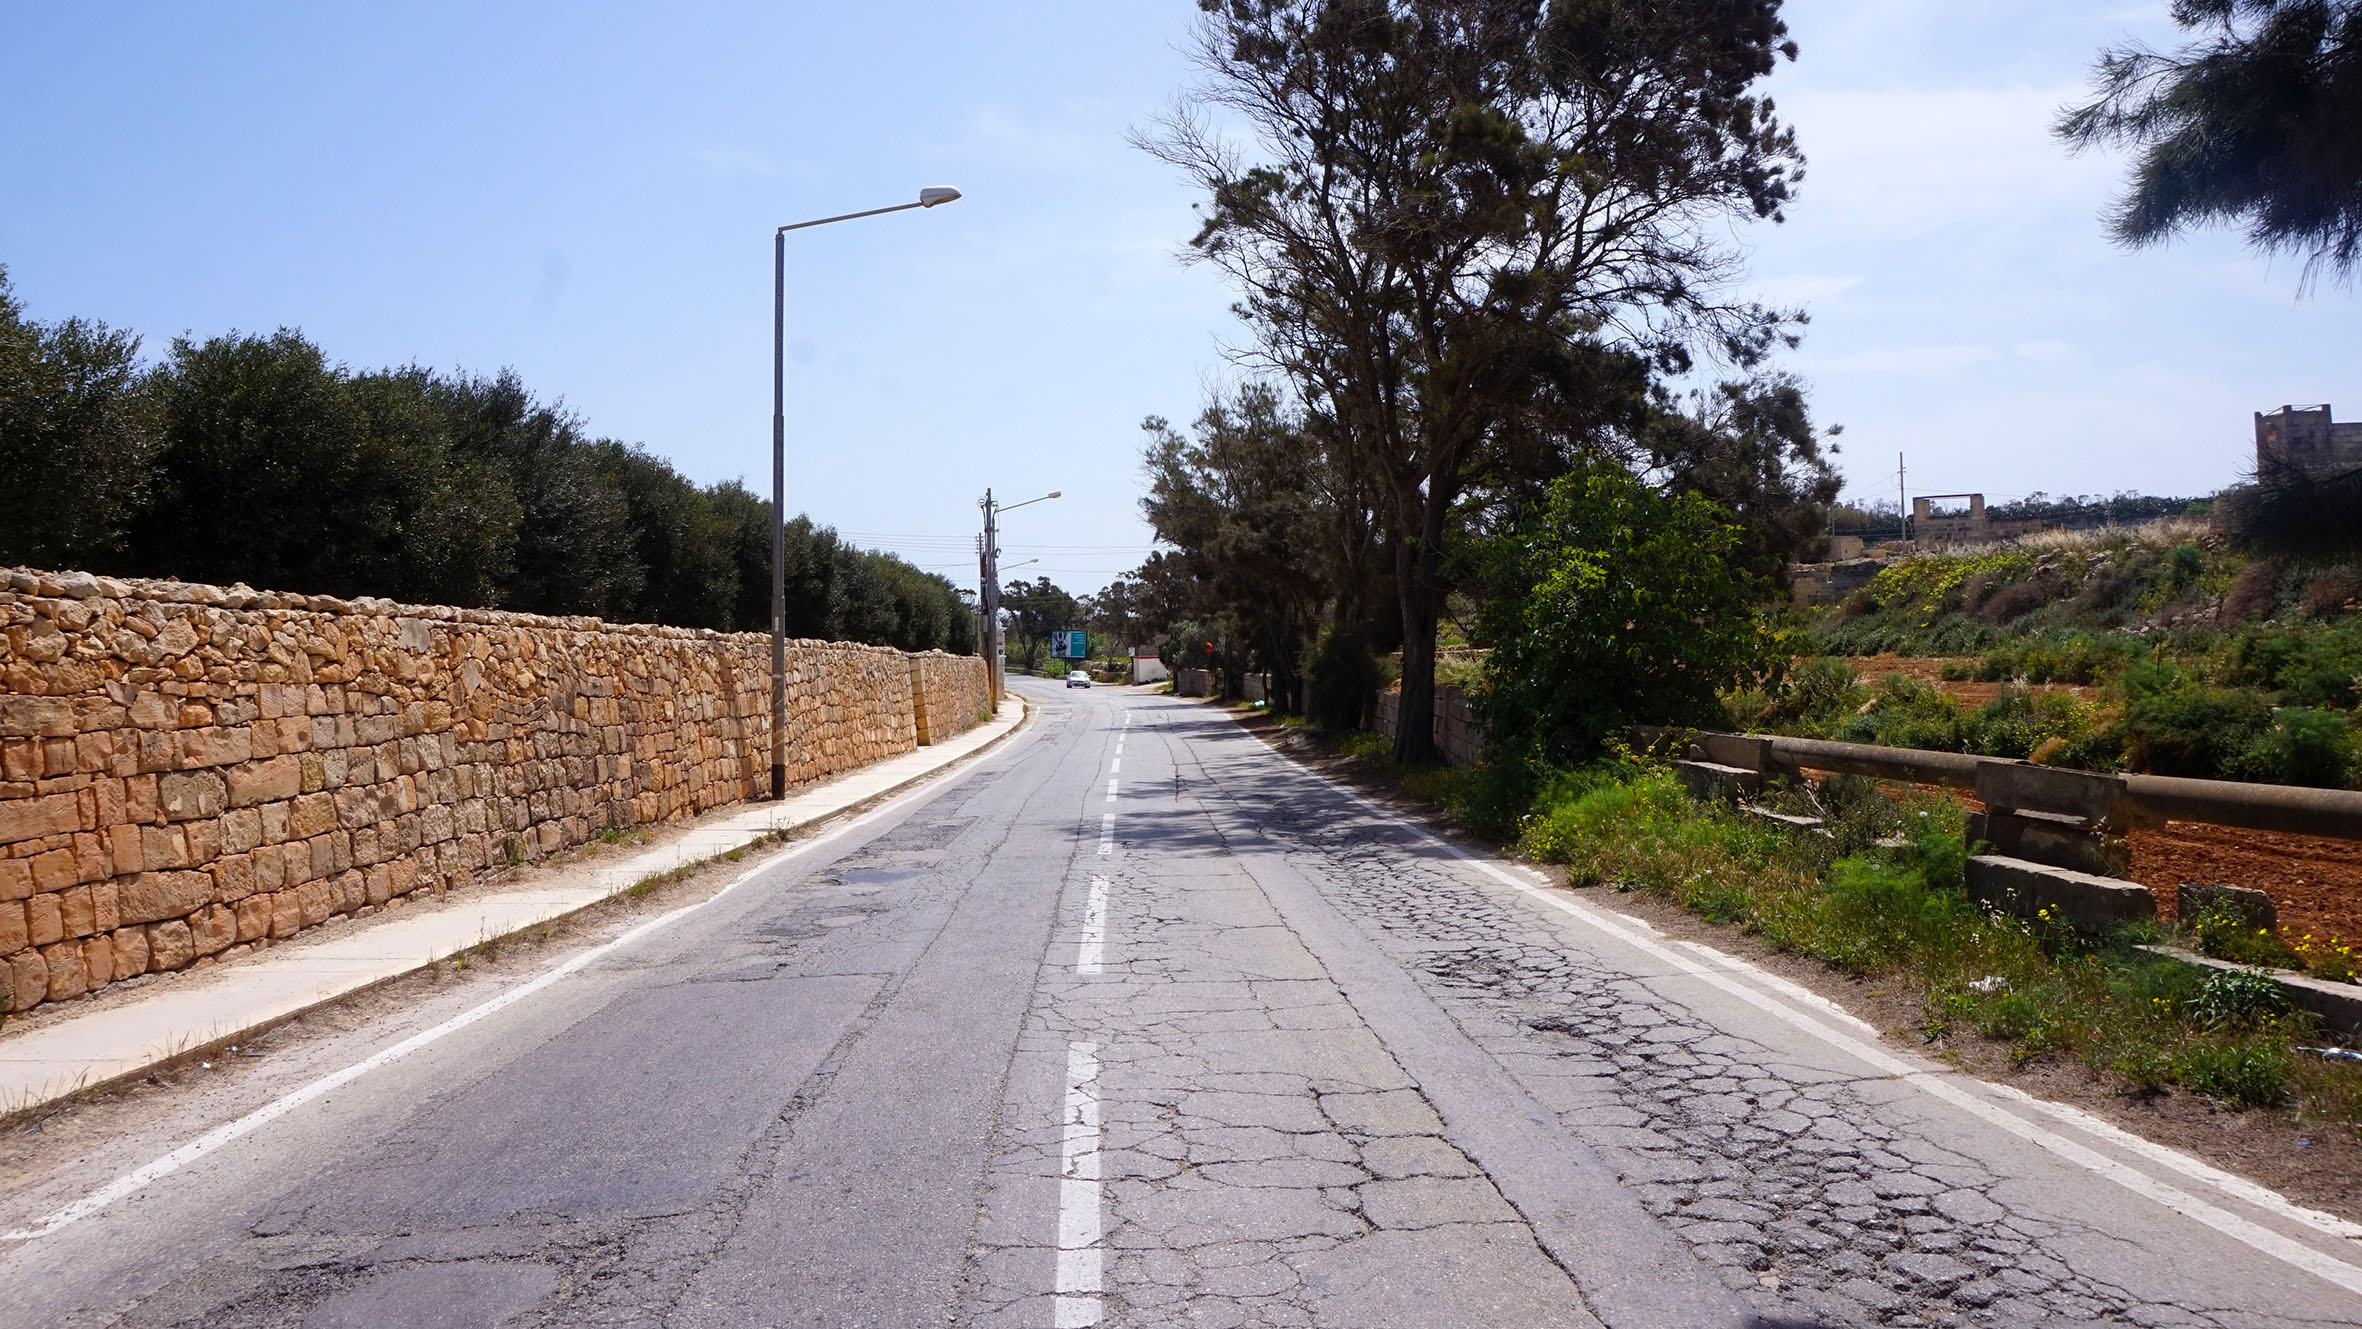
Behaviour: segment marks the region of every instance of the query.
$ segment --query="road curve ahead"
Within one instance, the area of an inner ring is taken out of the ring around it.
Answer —
[[[1946,1073],[1772,976],[1433,840],[1290,765],[1208,706],[1115,690],[1056,690],[1025,682],[1038,721],[964,774],[895,800],[852,830],[783,857],[667,923],[575,957],[571,969],[165,1169],[139,1190],[44,1230],[54,1195],[0,1197],[0,1252],[0,1320],[9,1325],[244,1326],[1645,1326],[2112,1323],[2282,1326],[2362,1323],[2362,1232],[2084,1118]]]

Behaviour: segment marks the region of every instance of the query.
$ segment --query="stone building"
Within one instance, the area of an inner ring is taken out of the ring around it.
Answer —
[[[2275,412],[2254,414],[2257,475],[2262,476],[2287,468],[2308,477],[2319,478],[2362,469],[2362,422],[2334,423],[2329,404],[2310,406],[2284,405]]]

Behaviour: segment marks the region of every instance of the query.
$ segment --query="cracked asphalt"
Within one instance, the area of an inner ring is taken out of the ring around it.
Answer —
[[[1613,912],[1613,897],[1553,891],[1453,850],[1298,770],[1209,707],[1122,691],[1024,687],[1042,712],[1033,727],[962,773],[896,801],[856,834],[778,859],[746,884],[494,1015],[350,1082],[69,1228],[0,1249],[0,1325],[1377,1326],[2333,1325],[2362,1323],[2362,1250],[2345,1226],[2083,1118],[1950,1074],[1775,979]],[[148,1160],[99,1150],[0,1200],[0,1230],[18,1226]],[[221,1119],[196,1099],[166,1123],[190,1139]],[[357,1058],[413,1031],[396,1022],[354,1035]]]

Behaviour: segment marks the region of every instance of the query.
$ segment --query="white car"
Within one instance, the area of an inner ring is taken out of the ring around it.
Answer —
[[[1076,670],[1069,673],[1066,679],[1066,687],[1070,688],[1079,687],[1087,688],[1092,686],[1092,680],[1086,671]]]

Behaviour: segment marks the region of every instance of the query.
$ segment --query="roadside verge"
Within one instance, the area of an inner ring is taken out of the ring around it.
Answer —
[[[0,1115],[10,1115],[127,1079],[253,1036],[317,1008],[429,967],[459,954],[558,921],[707,861],[856,812],[981,754],[1024,726],[1032,712],[1022,699],[1012,696],[1009,712],[957,736],[823,781],[779,803],[747,804],[639,852],[615,853],[564,886],[455,894],[436,906],[383,913],[356,930],[310,942],[298,941],[202,971],[181,974],[85,1013],[64,1014],[0,1036]]]

